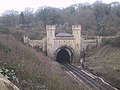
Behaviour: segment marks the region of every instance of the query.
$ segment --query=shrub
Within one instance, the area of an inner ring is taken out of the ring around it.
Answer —
[[[34,47],[37,52],[42,52],[42,48],[38,46],[36,46]]]
[[[117,37],[111,40],[111,46],[116,47],[120,47],[120,36],[118,37]]]
[[[111,44],[111,40],[113,39],[104,38],[103,40],[102,38],[102,46],[109,45]]]
[[[1,68],[0,69],[0,73],[6,77],[6,78],[10,80],[14,80],[18,81],[16,76],[15,75],[15,71],[12,69],[10,69],[3,67]]]
[[[17,32],[13,32],[12,34],[17,40],[21,40],[23,35],[23,33],[18,31]]]
[[[1,33],[6,34],[10,34],[10,30],[8,28],[4,28],[0,30]]]
[[[8,46],[3,43],[0,42],[0,50],[6,53],[11,52],[11,50]]]
[[[30,34],[30,38],[34,40],[35,39],[42,39],[44,35],[40,33],[36,32],[34,34],[34,32]]]

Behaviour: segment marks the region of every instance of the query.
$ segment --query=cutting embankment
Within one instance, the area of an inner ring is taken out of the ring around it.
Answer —
[[[85,63],[87,67],[90,71],[96,75],[101,77],[107,82],[117,88],[120,89],[120,48],[118,47],[112,47],[111,45],[107,45],[103,47],[98,49],[89,57],[88,58],[86,61],[86,63]]]
[[[24,45],[15,39],[15,38],[10,35],[0,34],[0,67],[2,71],[3,69],[2,74],[5,75],[10,80],[17,86],[22,90],[39,90],[43,89],[54,90],[88,90],[88,89],[79,84],[70,77],[64,72],[63,71],[58,63],[48,58],[42,53],[38,53],[33,49]]]

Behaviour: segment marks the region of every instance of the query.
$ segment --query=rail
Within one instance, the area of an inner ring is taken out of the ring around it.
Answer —
[[[69,74],[75,79],[76,79],[77,82],[81,83],[81,82],[88,86],[90,88],[94,90],[119,90],[117,89],[105,82],[102,78],[95,76],[92,74],[85,72],[87,71],[82,70],[76,66],[69,64],[65,63],[67,64],[61,64],[65,67],[64,68],[67,72]]]

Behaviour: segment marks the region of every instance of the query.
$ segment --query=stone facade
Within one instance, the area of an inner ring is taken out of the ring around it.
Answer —
[[[72,30],[73,34],[72,35],[67,33],[60,33],[56,35],[55,34],[55,26],[53,25],[47,25],[46,28],[47,35],[46,42],[47,42],[46,47],[47,56],[52,57],[50,58],[54,58],[55,61],[56,59],[56,57],[58,53],[61,49],[65,49],[67,52],[68,50],[68,52],[70,56],[70,61],[71,63],[76,62],[78,62],[80,58],[80,52],[81,38],[80,40],[81,36],[81,26],[79,25],[74,25],[72,26]]]
[[[80,52],[84,49],[86,50],[87,47],[92,48],[94,46],[96,46],[101,43],[101,37],[96,36],[96,38],[94,39],[85,39],[85,37],[83,36],[81,36],[81,25],[73,25],[72,28],[72,34],[65,33],[61,33],[55,34],[56,26],[54,25],[48,25],[47,24],[46,29],[47,36],[45,37],[41,40],[32,40],[26,36],[23,37],[24,43],[25,43],[30,46],[34,47],[35,46],[40,46],[38,47],[42,48],[43,52],[45,52],[47,56],[54,59],[55,61],[59,55],[57,54],[61,53],[59,52],[63,53],[65,52],[60,52],[62,51],[64,51],[68,53],[69,58],[69,62],[72,63],[79,63],[80,59]]]
[[[99,36],[82,36],[81,43],[82,41],[81,47],[81,51],[83,51],[83,49],[87,51],[92,50],[94,48],[95,48],[99,47],[102,42],[103,37]]]
[[[43,40],[32,40],[28,37],[27,36],[23,36],[23,39],[24,43],[32,47],[37,46],[41,47],[42,49],[43,47]]]

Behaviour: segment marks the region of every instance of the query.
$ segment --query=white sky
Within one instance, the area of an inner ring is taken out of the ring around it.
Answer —
[[[7,10],[24,11],[23,10],[27,7],[34,8],[35,11],[38,7],[43,6],[48,6],[60,8],[69,6],[73,4],[82,3],[86,2],[91,3],[95,2],[97,0],[0,0],[0,13],[2,13]],[[101,0],[105,3],[108,3],[116,1],[120,2],[120,0]]]

